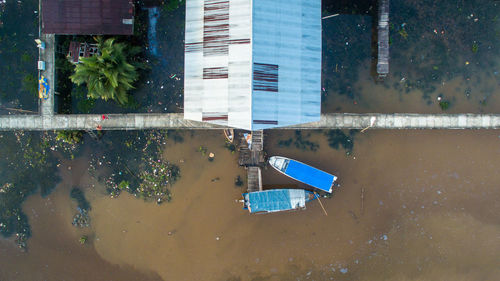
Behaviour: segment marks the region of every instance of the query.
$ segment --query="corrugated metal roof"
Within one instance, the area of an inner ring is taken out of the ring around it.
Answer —
[[[134,5],[132,0],[42,0],[42,32],[46,34],[75,34],[98,35],[110,34],[111,35],[129,35],[133,34]]]
[[[320,117],[321,97],[321,1],[293,0],[190,0],[186,4],[185,89],[184,118],[251,130],[255,130],[318,121]]]

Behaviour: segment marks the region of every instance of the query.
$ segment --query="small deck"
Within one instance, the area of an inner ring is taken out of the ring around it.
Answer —
[[[242,134],[240,136],[240,141],[238,146],[238,150],[240,154],[239,157],[239,165],[248,167],[251,166],[263,166],[264,163],[265,165],[263,147],[264,138],[263,131],[262,130],[258,131],[252,131],[252,146],[249,150],[248,145]]]
[[[261,168],[257,166],[251,166],[247,168],[247,192],[262,191],[262,183]]]
[[[240,141],[238,147],[239,155],[239,159],[238,161],[240,166],[245,166],[247,170],[247,192],[262,191],[262,182],[261,169],[265,164],[265,160],[263,148],[264,146],[264,134],[262,129],[258,131],[252,131],[252,144],[251,149],[248,148],[248,144],[244,138],[243,134],[240,134]]]

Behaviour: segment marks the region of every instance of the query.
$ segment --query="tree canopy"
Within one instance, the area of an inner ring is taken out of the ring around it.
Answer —
[[[128,104],[129,100],[128,91],[134,88],[133,83],[139,79],[138,68],[142,68],[142,63],[133,59],[141,51],[139,47],[134,47],[122,42],[115,42],[115,38],[110,38],[105,40],[100,37],[96,39],[99,49],[99,54],[86,58],[82,58],[80,63],[76,66],[74,74],[70,76],[72,82],[78,85],[86,84],[88,89],[88,97],[95,99],[101,98],[105,100],[112,99],[122,105]]]

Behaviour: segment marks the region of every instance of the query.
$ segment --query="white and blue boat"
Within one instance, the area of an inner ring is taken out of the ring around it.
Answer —
[[[303,163],[299,161],[279,156],[273,156],[269,158],[269,164],[278,171],[283,174],[287,176],[296,180],[304,183],[320,190],[328,193],[332,193],[333,187],[337,185],[335,182],[337,179],[337,177],[333,175]]]
[[[301,189],[273,189],[269,190],[252,192],[242,194],[243,196],[244,209],[248,209],[250,213],[270,213],[284,211],[306,209],[306,203],[317,198],[317,195],[309,191]]]

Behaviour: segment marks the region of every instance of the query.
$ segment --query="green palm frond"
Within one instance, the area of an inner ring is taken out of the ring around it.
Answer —
[[[86,83],[88,90],[88,96],[95,99],[100,98],[105,100],[112,99],[121,104],[126,104],[129,100],[128,91],[134,88],[133,84],[138,80],[139,76],[137,70],[142,64],[133,60],[134,56],[141,52],[140,47],[132,47],[125,43],[116,43],[114,38],[104,40],[101,36],[96,38],[101,54],[87,58],[82,58],[81,63],[76,66],[74,74],[70,76],[71,81],[78,85]]]

